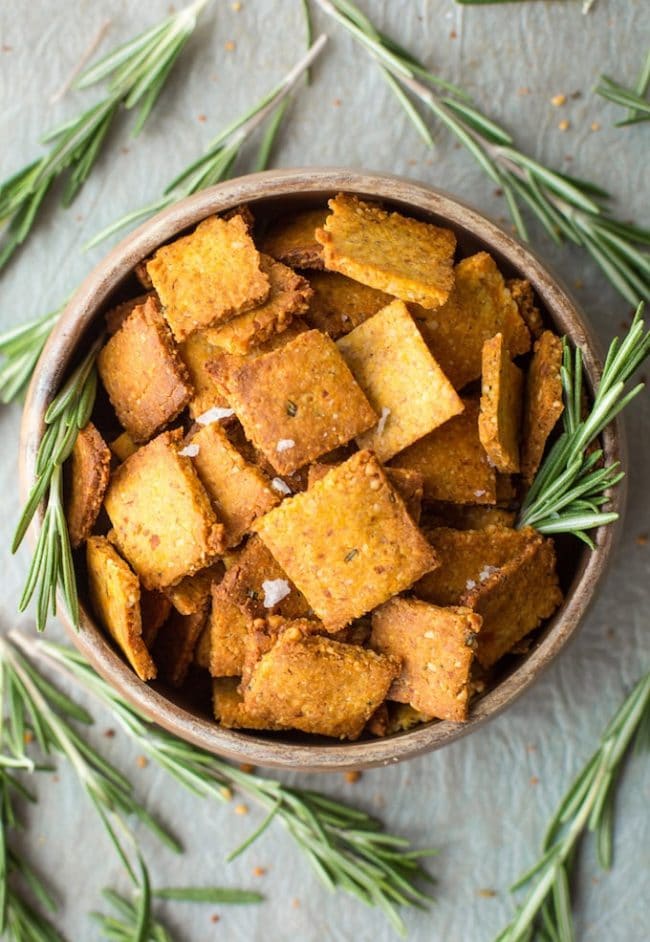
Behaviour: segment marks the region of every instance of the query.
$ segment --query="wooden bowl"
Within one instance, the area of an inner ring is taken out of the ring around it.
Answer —
[[[248,202],[258,219],[292,209],[323,204],[339,190],[382,201],[407,213],[454,229],[462,256],[483,248],[492,254],[505,275],[529,279],[552,325],[582,350],[587,377],[592,385],[601,370],[597,344],[582,314],[536,256],[480,214],[447,195],[402,178],[336,169],[304,169],[273,171],[235,179],[199,193],[156,215],[117,245],[89,275],[65,309],[38,362],[25,405],[21,438],[21,479],[23,498],[33,483],[36,451],[42,436],[44,412],[75,360],[99,326],[112,299],[128,284],[134,266],[162,245],[209,215]],[[509,658],[494,687],[474,702],[466,724],[437,721],[382,739],[349,743],[223,729],[176,692],[140,681],[95,623],[82,599],[81,628],[75,630],[60,611],[72,641],[104,678],[144,715],[179,737],[205,749],[240,762],[312,771],[357,769],[389,764],[436,749],[476,730],[520,695],[559,654],[579,625],[604,574],[615,541],[615,528],[607,525],[595,533],[596,550],[591,552],[573,539],[559,569],[566,593],[564,605],[537,635],[528,654]],[[603,433],[602,444],[608,462],[622,458],[622,429],[615,423]],[[613,510],[622,512],[624,493],[619,485],[612,498]]]

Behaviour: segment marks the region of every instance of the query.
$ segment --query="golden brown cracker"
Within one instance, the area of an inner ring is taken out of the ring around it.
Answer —
[[[358,447],[372,449],[381,461],[386,461],[463,410],[463,403],[429,351],[405,305],[400,301],[395,301],[336,342],[338,347],[365,395],[380,419],[376,426],[357,437]]]
[[[313,293],[305,318],[310,325],[336,339],[346,334],[375,314],[393,301],[389,295],[335,272],[325,271],[313,271],[306,275]]]
[[[71,546],[75,550],[90,534],[100,511],[109,480],[111,455],[109,449],[94,424],[90,422],[79,431],[72,452],[66,504],[66,517]]]
[[[197,331],[184,341],[179,347],[179,354],[187,369],[193,389],[193,394],[189,404],[190,416],[195,420],[207,413],[214,408],[225,409],[229,408],[228,402],[211,372],[207,369],[207,365],[218,353],[217,349],[209,342],[205,331]]]
[[[532,337],[538,340],[544,329],[544,322],[540,311],[536,304],[533,288],[529,281],[524,279],[507,279],[506,286],[517,306],[519,313],[529,330]]]
[[[482,358],[482,387],[479,418],[479,438],[492,465],[501,473],[518,473],[520,468],[520,436],[523,405],[523,373],[511,360],[503,339],[503,335],[499,333],[484,342]]]
[[[419,472],[400,468],[387,468],[383,468],[389,481],[403,500],[407,510],[415,522],[419,524],[422,508],[423,486],[423,477]],[[332,464],[315,463],[309,466],[308,485],[310,487],[325,476],[332,468]]]
[[[323,269],[322,247],[316,240],[315,231],[325,223],[328,211],[320,209],[307,210],[282,216],[273,223],[260,241],[262,251],[291,267],[306,269]]]
[[[259,716],[249,708],[245,706],[243,697],[239,691],[239,678],[231,677],[224,677],[213,680],[213,707],[215,718],[224,728],[263,730],[278,730],[283,728],[274,721]]]
[[[545,331],[535,343],[534,352],[527,375],[523,422],[521,471],[525,482],[531,483],[541,463],[548,438],[564,410],[561,371],[563,356],[562,340],[550,331]]]
[[[176,585],[165,589],[165,594],[179,614],[186,616],[197,613],[205,609],[209,601],[213,584],[218,584],[223,577],[225,570],[223,564],[220,560],[210,566],[184,578]]]
[[[148,292],[124,301],[111,308],[105,315],[106,328],[109,335],[112,335],[118,331],[124,322],[136,307],[144,305],[149,298],[154,296],[152,292]]]
[[[453,257],[456,245],[456,238],[452,231],[373,206],[350,195],[341,194],[327,202],[331,211],[323,227],[316,230],[316,239],[323,247],[323,256],[326,269],[337,271],[362,283],[400,299],[420,304],[426,308],[437,308],[446,301],[453,284]]]
[[[110,450],[114,457],[121,463],[137,451],[138,446],[133,440],[129,433],[124,431],[119,436],[109,443]]]

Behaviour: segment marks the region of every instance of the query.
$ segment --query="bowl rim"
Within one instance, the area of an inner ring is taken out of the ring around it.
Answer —
[[[399,176],[337,168],[321,167],[268,171],[226,181],[169,206],[126,236],[94,267],[67,304],[47,342],[34,371],[23,411],[19,459],[21,496],[24,500],[34,480],[35,459],[43,428],[43,416],[68,367],[68,362],[79,340],[109,297],[139,261],[146,258],[160,245],[207,216],[243,204],[285,198],[315,199],[339,190],[404,206],[423,214],[437,216],[485,244],[529,280],[556,328],[581,347],[587,379],[592,385],[602,372],[599,345],[588,323],[566,291],[533,252],[480,213],[457,198],[422,183]],[[553,660],[572,637],[585,614],[606,571],[620,524],[600,527],[593,536],[596,550],[581,553],[579,565],[562,607],[549,621],[538,644],[504,680],[474,703],[468,722],[461,724],[441,721],[388,737],[363,742],[302,744],[267,738],[249,732],[225,729],[182,708],[136,677],[81,604],[79,631],[71,625],[60,598],[58,614],[71,640],[102,677],[146,717],[177,736],[215,754],[251,765],[311,771],[341,771],[387,765],[437,749],[475,731],[520,696]],[[603,432],[602,441],[606,459],[625,461],[625,444],[622,422],[618,419]],[[612,509],[622,516],[626,488],[619,485],[612,495]],[[29,537],[35,541],[41,520],[34,520]]]

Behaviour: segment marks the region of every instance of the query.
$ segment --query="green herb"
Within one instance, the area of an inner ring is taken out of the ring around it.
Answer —
[[[628,109],[627,117],[617,122],[615,126],[619,127],[642,122],[650,120],[650,101],[645,97],[650,83],[650,49],[634,89],[630,89],[605,75],[601,75],[600,82],[594,91],[604,98]]]
[[[37,453],[35,469],[35,481],[18,523],[11,551],[16,552],[40,506],[44,502],[44,516],[19,607],[22,612],[36,594],[36,623],[39,631],[44,630],[49,610],[55,615],[57,590],[61,589],[68,613],[73,624],[78,628],[79,618],[77,589],[63,500],[63,465],[73,449],[78,433],[88,422],[94,405],[97,382],[95,362],[102,340],[100,336],[49,406],[44,419],[46,428]]]
[[[358,549],[354,548],[348,552],[344,558],[345,563],[352,561],[359,553]]]
[[[599,862],[603,868],[610,868],[612,857],[612,834],[615,794],[627,753],[634,737],[640,750],[648,747],[650,740],[650,673],[647,673],[634,687],[602,735],[600,746],[584,767],[562,800],[547,830],[540,859],[511,889],[517,890],[532,883],[532,888],[510,924],[500,933],[495,942],[527,942],[534,937],[555,942],[570,942],[574,939],[569,880],[571,867],[575,863],[576,851],[586,830],[595,834]]]
[[[298,409],[297,405],[292,401],[288,400],[286,404],[286,414],[290,417],[294,417],[297,415]]]
[[[265,899],[259,892],[217,887],[168,887],[154,890],[153,895],[158,898],[177,901],[200,902],[215,904],[239,904],[260,903]]]
[[[62,201],[65,208],[71,204],[89,175],[99,155],[114,118],[122,106],[127,109],[138,108],[133,133],[139,132],[150,114],[176,60],[194,29],[198,15],[210,0],[195,0],[190,5],[111,52],[84,72],[74,83],[74,88],[83,89],[106,79],[108,88],[105,97],[82,113],[52,130],[42,139],[42,143],[49,146],[48,152],[0,183],[0,225],[6,225],[0,256],[0,269],[27,237],[35,222],[44,199],[55,181],[64,177]]]
[[[0,335],[0,355],[6,359],[0,367],[0,401],[6,405],[22,394],[30,379],[37,361],[48,337],[63,308],[58,309],[24,325],[10,330]]]
[[[341,889],[355,896],[367,905],[380,908],[398,931],[403,932],[404,926],[397,910],[399,906],[424,906],[431,898],[418,888],[418,884],[431,879],[422,865],[422,859],[432,855],[434,851],[411,849],[406,839],[386,833],[377,819],[315,791],[289,787],[240,770],[224,761],[149,724],[102,679],[77,652],[41,639],[12,634],[12,640],[24,650],[71,676],[110,710],[111,715],[142,753],[167,771],[171,776],[196,795],[220,801],[230,800],[234,789],[246,793],[268,812],[263,822],[227,859],[233,859],[245,850],[277,819],[282,823],[323,882],[330,889]]]
[[[388,36],[379,32],[350,0],[317,0],[320,7],[345,27],[399,85],[398,99],[421,134],[427,129],[412,103],[406,99],[404,90],[408,91],[438,118],[472,155],[492,182],[502,189],[515,226],[521,238],[528,241],[528,233],[519,207],[527,207],[540,222],[556,243],[568,240],[585,249],[620,293],[633,305],[650,297],[650,257],[638,247],[650,244],[650,231],[616,220],[603,206],[609,194],[593,184],[547,168],[515,147],[510,134],[475,108],[464,93],[427,70]]]
[[[609,348],[602,375],[593,395],[593,402],[586,417],[582,418],[583,398],[583,375],[582,356],[578,347],[572,353],[565,339],[562,378],[564,404],[563,421],[564,429],[542,464],[526,497],[519,516],[518,527],[532,526],[545,534],[572,533],[593,548],[593,543],[584,531],[615,521],[619,515],[602,510],[608,499],[608,493],[624,476],[618,461],[603,466],[603,453],[601,448],[591,448],[605,428],[645,386],[641,383],[628,390],[625,385],[650,353],[650,331],[646,331],[642,315],[644,306],[640,304],[625,338],[614,338]]]
[[[262,142],[256,166],[257,170],[265,170],[284,110],[283,103],[309,65],[320,53],[327,39],[322,34],[314,43],[308,51],[276,86],[249,110],[229,125],[213,139],[202,156],[193,162],[167,186],[161,198],[129,213],[107,227],[87,243],[86,248],[93,247],[124,227],[153,214],[175,202],[229,177],[235,162],[244,144],[256,129],[270,118],[269,132]]]
[[[305,28],[306,45],[308,49],[311,47],[313,40],[313,25],[309,0],[301,0],[301,4]],[[307,86],[311,84],[311,69],[308,68],[305,74]]]

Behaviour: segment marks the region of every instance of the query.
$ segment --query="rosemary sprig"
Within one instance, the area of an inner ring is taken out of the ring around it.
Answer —
[[[71,204],[89,175],[99,155],[113,121],[121,107],[137,110],[133,133],[137,134],[145,123],[179,55],[193,31],[199,14],[210,0],[195,0],[190,5],[112,51],[84,72],[74,83],[75,88],[82,89],[104,80],[108,83],[105,96],[85,111],[55,128],[43,137],[42,143],[48,147],[48,152],[0,183],[0,224],[5,226],[3,243],[0,249],[0,270],[25,240],[33,227],[46,195],[56,180],[64,178],[62,201],[64,208]]]
[[[422,120],[411,102],[405,103],[405,91],[411,94],[438,118],[472,155],[493,183],[503,190],[511,216],[520,237],[527,241],[529,236],[519,207],[527,207],[540,222],[556,243],[568,240],[585,249],[620,293],[633,305],[650,297],[650,255],[638,247],[650,245],[650,231],[617,220],[603,207],[608,194],[591,182],[574,178],[546,167],[516,148],[509,133],[482,113],[439,77],[430,72],[390,38],[380,33],[366,16],[349,0],[316,0],[320,7],[347,29],[400,86],[398,99],[421,134]]]
[[[246,793],[268,812],[265,819],[243,844],[229,855],[231,860],[250,846],[275,819],[280,820],[326,886],[331,889],[340,889],[383,911],[397,931],[404,932],[404,926],[398,911],[399,906],[424,906],[431,898],[417,887],[419,883],[431,879],[421,861],[434,851],[411,849],[406,839],[386,833],[377,819],[315,791],[289,787],[233,767],[226,762],[149,724],[94,672],[81,655],[67,648],[36,638],[12,634],[12,640],[23,650],[71,676],[110,710],[112,715],[140,751],[194,794],[223,802],[231,799],[234,788]]]
[[[612,857],[612,829],[615,793],[629,748],[635,736],[639,748],[647,748],[650,728],[650,672],[638,681],[603,733],[599,747],[583,768],[561,801],[549,825],[538,862],[511,887],[514,891],[532,883],[532,888],[510,924],[500,933],[495,942],[529,942],[539,931],[539,937],[552,942],[570,942],[574,939],[569,882],[570,869],[577,847],[587,830],[595,834],[599,862],[603,868],[610,868]]]
[[[46,314],[26,324],[9,330],[0,335],[0,355],[5,358],[0,368],[0,401],[5,404],[12,402],[23,393],[30,379],[41,352],[49,335],[61,312],[62,308]]]
[[[601,76],[600,81],[595,90],[597,94],[604,98],[628,109],[627,117],[617,122],[616,127],[626,126],[650,120],[650,101],[645,97],[650,83],[650,48],[634,89],[630,89],[605,75]]]
[[[63,464],[73,449],[79,430],[87,424],[94,405],[97,383],[95,361],[103,340],[99,337],[49,406],[44,419],[46,428],[37,453],[35,470],[36,478],[18,523],[12,546],[13,554],[17,551],[38,508],[44,503],[44,515],[36,546],[19,606],[20,611],[24,610],[36,593],[36,621],[39,632],[44,630],[48,613],[56,614],[57,589],[61,590],[70,619],[77,628],[79,620],[78,598],[67,525],[63,504]]]
[[[270,118],[268,131],[261,144],[255,170],[262,170],[266,168],[270,154],[284,111],[283,104],[298,81],[321,51],[326,41],[326,35],[321,35],[304,55],[275,87],[250,109],[230,124],[211,141],[203,155],[193,162],[171,181],[160,198],[125,215],[93,237],[83,248],[90,249],[121,229],[153,214],[185,197],[228,178],[242,147],[255,130]]]
[[[572,352],[565,339],[562,378],[564,405],[563,420],[564,430],[544,460],[524,501],[517,523],[518,527],[531,526],[545,534],[572,533],[593,548],[593,543],[585,531],[615,521],[619,515],[602,510],[607,501],[608,492],[624,477],[619,461],[602,466],[603,453],[601,448],[590,449],[603,430],[644,387],[642,382],[627,391],[626,384],[650,353],[650,331],[646,330],[642,316],[644,304],[640,304],[625,338],[615,338],[610,345],[600,380],[593,394],[593,402],[587,415],[583,419],[583,371],[581,350],[577,348]]]

